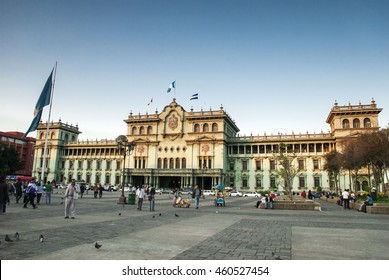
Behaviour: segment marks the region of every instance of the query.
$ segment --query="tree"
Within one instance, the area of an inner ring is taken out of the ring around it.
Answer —
[[[338,178],[341,170],[342,164],[342,156],[339,152],[335,151],[330,152],[324,156],[325,160],[324,169],[328,172],[329,176],[333,176],[335,180],[335,191],[338,192]]]
[[[350,180],[349,185],[350,189],[352,189],[352,185],[355,185],[358,177],[358,173],[361,168],[366,165],[366,160],[363,156],[363,147],[358,140],[359,140],[359,137],[347,139],[343,144],[342,155],[342,168],[343,168],[349,171],[350,177],[349,175]],[[352,173],[355,177],[354,182],[352,182]]]
[[[293,182],[295,177],[298,173],[298,169],[293,163],[297,156],[294,151],[292,153],[288,153],[285,148],[287,148],[285,144],[281,143],[279,149],[278,161],[280,166],[280,168],[277,173],[284,181],[285,183],[285,188],[288,193],[291,200],[293,199],[292,192],[293,186]]]
[[[3,143],[0,142],[0,175],[6,176],[8,174],[12,174],[16,172],[18,170],[22,169],[24,163],[22,159],[20,158],[16,149],[12,147],[9,147]]]

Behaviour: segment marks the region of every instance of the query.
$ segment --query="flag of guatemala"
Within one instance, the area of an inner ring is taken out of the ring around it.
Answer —
[[[173,81],[169,86],[168,90],[167,88],[167,93],[171,93],[170,92],[174,87],[175,89],[175,81]]]

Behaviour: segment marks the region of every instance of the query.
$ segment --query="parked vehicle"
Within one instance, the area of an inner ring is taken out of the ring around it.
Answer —
[[[243,195],[243,193],[236,190],[231,191],[229,192],[229,196],[234,197],[242,197]]]
[[[261,197],[261,194],[258,193],[254,191],[255,192],[247,192],[242,195],[245,197],[257,197],[257,198]]]
[[[210,196],[214,196],[215,194],[216,193],[212,190],[203,190],[203,195],[206,196],[206,195]]]
[[[192,193],[192,189],[183,189],[179,191],[179,194],[184,195],[191,195]]]

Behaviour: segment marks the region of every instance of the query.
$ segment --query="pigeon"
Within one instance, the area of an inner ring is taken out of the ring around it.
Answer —
[[[153,215],[152,218],[155,218],[155,215]]]
[[[272,252],[272,254],[273,258],[277,260],[281,260],[281,257],[280,256],[275,254],[275,252]]]
[[[44,240],[44,236],[41,234],[39,238],[39,241],[42,243]]]
[[[5,235],[5,241],[9,242],[13,242],[13,240],[7,235]]]
[[[14,236],[16,240],[19,240],[20,239],[20,235],[17,231]]]
[[[175,217],[179,217],[179,215],[175,213]]]
[[[163,214],[159,213],[159,217],[160,216]]]
[[[121,213],[118,213],[119,216],[121,216]]]
[[[95,244],[95,248],[98,249],[102,246],[103,245],[101,245],[96,242]]]

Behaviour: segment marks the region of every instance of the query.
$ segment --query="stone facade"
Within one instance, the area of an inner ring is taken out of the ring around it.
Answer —
[[[283,190],[283,182],[278,175],[277,151],[282,144],[286,152],[295,154],[294,165],[300,170],[294,180],[293,189],[297,191],[301,189],[332,188],[333,181],[323,169],[325,154],[337,148],[339,142],[350,136],[379,129],[378,115],[382,109],[378,108],[373,99],[369,105],[339,106],[336,102],[328,115],[327,122],[330,126],[330,131],[311,134],[285,134],[254,136],[238,136],[239,128],[222,107],[216,110],[194,112],[193,110],[187,111],[174,100],[159,113],[140,115],[130,114],[126,120],[128,141],[135,144],[134,150],[126,158],[124,176],[125,182],[137,186],[143,184],[152,185],[158,188],[183,188],[188,186],[199,185],[206,189],[219,184],[245,191],[256,191],[272,189]],[[103,184],[118,185],[122,183],[123,162],[124,156],[118,152],[115,140],[78,141],[80,132],[77,126],[68,125],[60,121],[49,125],[48,152],[45,176],[48,180],[66,181],[71,177],[94,184],[99,183]],[[42,123],[38,126],[34,166],[34,175],[40,176],[41,172],[47,124]],[[342,174],[340,188],[348,186],[348,174]],[[367,179],[361,174],[359,182],[362,186]]]

